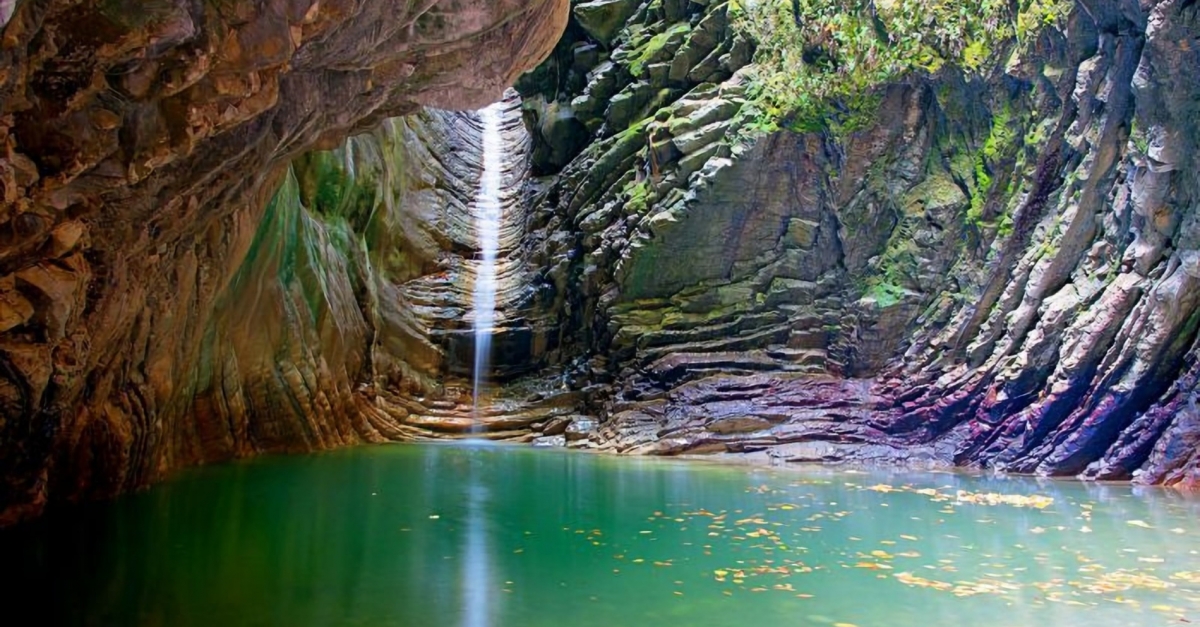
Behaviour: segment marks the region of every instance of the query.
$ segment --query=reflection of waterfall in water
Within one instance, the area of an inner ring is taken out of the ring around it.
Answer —
[[[488,491],[486,485],[481,481],[479,465],[483,462],[480,457],[472,455],[467,478],[467,515],[463,558],[462,599],[463,613],[461,627],[487,627],[492,624],[491,596],[496,590],[491,580],[487,522],[487,507]]]
[[[482,126],[482,173],[474,213],[480,255],[475,276],[473,304],[474,338],[473,393],[475,420],[472,432],[482,431],[480,404],[481,391],[487,377],[490,359],[491,341],[495,319],[496,281],[496,260],[502,211],[500,196],[502,181],[502,141],[500,128],[503,103],[497,103],[480,111]]]

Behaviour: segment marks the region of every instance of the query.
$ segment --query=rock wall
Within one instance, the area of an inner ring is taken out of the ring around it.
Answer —
[[[580,348],[572,377],[603,421],[588,444],[610,450],[653,453],[724,452],[782,461],[862,459],[981,466],[1023,472],[1193,485],[1196,480],[1197,268],[1196,110],[1200,86],[1191,70],[1199,60],[1200,8],[1186,1],[1083,0],[1065,23],[999,55],[1001,63],[970,72],[951,66],[869,89],[870,112],[832,130],[771,131],[747,103],[753,83],[752,45],[731,23],[727,2],[615,1],[575,3],[575,22],[546,64],[520,81],[535,142],[535,170],[552,175],[536,203],[530,255],[560,289],[556,310],[570,322],[567,343]]]
[[[482,408],[474,408],[472,372],[475,347],[471,313],[479,250],[472,214],[482,166],[481,122],[476,114],[431,110],[387,122],[406,131],[393,134],[381,142],[401,150],[404,175],[390,187],[395,202],[368,205],[393,217],[378,231],[392,234],[393,241],[370,241],[367,246],[378,276],[373,299],[379,312],[376,325],[373,372],[365,378],[375,395],[376,404],[406,436],[451,437],[472,431],[496,439],[528,439],[528,426],[566,412],[575,404],[571,394],[546,394],[554,379],[542,370],[557,362],[559,324],[546,314],[544,291],[534,279],[528,259],[520,254],[525,245],[525,225],[533,219],[524,198],[530,171],[530,137],[522,123],[518,99],[510,97],[501,115],[502,167],[504,217],[499,235],[495,332],[493,336],[491,365]],[[536,372],[531,381],[519,379]]]
[[[379,368],[378,334],[388,312],[368,298],[389,299],[394,293],[364,288],[375,277],[363,238],[387,240],[399,235],[354,231],[354,214],[327,221],[294,201],[306,190],[288,162],[315,147],[332,147],[348,135],[424,105],[458,108],[482,107],[549,52],[567,19],[566,0],[437,0],[399,5],[381,0],[272,0],[267,2],[27,0],[4,14],[0,66],[0,355],[0,525],[36,516],[49,502],[103,496],[145,485],[182,465],[265,450],[304,450],[403,434],[393,417],[372,409],[371,369]],[[419,332],[397,341],[411,363],[421,363]],[[286,192],[271,200],[282,181]]]
[[[549,59],[519,81],[526,134],[511,107],[505,126],[511,223],[503,233],[499,388],[483,419],[489,436],[642,453],[720,452],[774,461],[845,460],[974,465],[1024,472],[1195,485],[1199,262],[1196,172],[1200,6],[1185,0],[1080,0],[1067,21],[972,71],[949,66],[869,87],[856,104],[828,102],[835,124],[779,126],[755,105],[755,46],[722,0],[589,0],[566,0],[432,1],[403,8],[377,0],[242,2],[28,0],[4,17],[0,69],[0,193],[0,457],[0,526],[39,515],[48,503],[102,497],[146,485],[181,466],[266,451],[310,450],[363,441],[455,436],[473,425],[465,365],[472,349],[466,322],[475,247],[469,216],[480,167],[479,123],[472,115],[417,107],[477,108],[545,55]]]

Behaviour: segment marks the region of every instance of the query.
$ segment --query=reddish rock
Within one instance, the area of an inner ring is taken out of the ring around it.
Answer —
[[[321,449],[395,432],[375,406],[355,392],[368,339],[366,320],[343,309],[353,292],[332,293],[333,329],[287,317],[296,303],[265,288],[263,299],[221,300],[256,245],[267,202],[292,158],[424,105],[472,109],[497,99],[504,88],[548,54],[569,17],[568,0],[441,0],[407,5],[386,0],[279,0],[223,3],[54,0],[18,3],[3,33],[0,66],[0,276],[15,276],[20,296],[3,296],[0,359],[0,525],[36,515],[47,502],[103,496],[145,485],[182,465],[269,450]],[[205,345],[216,329],[232,344],[214,353]],[[36,306],[29,318],[21,297]]]

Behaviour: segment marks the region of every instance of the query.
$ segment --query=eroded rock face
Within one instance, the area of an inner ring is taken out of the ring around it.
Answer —
[[[287,162],[312,147],[330,147],[345,136],[422,105],[472,109],[497,99],[505,86],[548,54],[568,18],[567,0],[443,0],[402,4],[381,0],[274,0],[267,2],[215,2],[92,0],[32,0],[18,4],[3,28],[0,69],[0,351],[0,525],[37,515],[49,501],[101,496],[143,485],[182,465],[263,450],[303,450],[381,436],[362,384],[376,324],[353,282],[370,278],[354,260],[355,239],[269,199],[287,175]]]
[[[1200,424],[1195,402],[1200,269],[1196,171],[1200,46],[1200,5],[1180,0],[1082,2],[1062,32],[1046,31],[1022,54],[973,76],[951,68],[877,88],[875,109],[848,131],[762,133],[747,106],[754,46],[734,27],[723,0],[575,2],[576,16],[549,60],[519,83],[529,138],[507,117],[505,177],[527,199],[503,238],[509,276],[501,296],[503,378],[539,371],[502,389],[483,418],[490,436],[649,454],[722,453],[782,462],[859,460],[924,465],[966,464],[1032,472],[1195,485]],[[113,1],[22,3],[3,32],[3,92],[0,239],[0,524],[36,515],[48,501],[103,496],[145,484],[182,465],[270,450],[310,450],[366,440],[453,436],[471,428],[465,319],[475,246],[468,218],[479,170],[478,127],[471,115],[432,110],[382,121],[421,106],[478,107],[549,50],[568,16],[566,1],[432,2],[406,13],[385,2],[159,3],[140,13]],[[83,19],[91,38],[72,38]]]
[[[1200,37],[1200,9],[1194,3],[1093,0],[1077,6],[1063,32],[1047,31],[1022,55],[977,76],[950,69],[878,88],[876,111],[849,132],[775,132],[747,142],[747,43],[730,27],[725,3],[643,3],[606,53],[584,35],[560,43],[547,71],[522,82],[535,132],[570,127],[559,118],[567,108],[592,139],[565,167],[547,157],[544,170],[561,171],[535,211],[552,215],[535,251],[552,277],[577,277],[577,287],[564,291],[562,315],[574,321],[573,345],[586,347],[574,374],[606,419],[588,441],[609,450],[671,454],[690,451],[751,453],[786,460],[889,459],[924,463],[978,465],[1015,471],[1194,485],[1197,462],[1196,372],[1200,295],[1196,281],[1197,112],[1199,48],[1178,43]]]

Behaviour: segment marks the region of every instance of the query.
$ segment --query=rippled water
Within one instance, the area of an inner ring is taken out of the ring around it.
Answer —
[[[45,625],[392,625],[417,626],[828,625],[869,627],[1118,626],[1179,625],[1200,620],[1200,544],[1195,523],[1200,503],[1169,492],[1018,479],[984,479],[952,474],[771,470],[691,462],[622,458],[494,445],[384,445],[312,456],[276,458],[195,470],[146,493],[0,535],[0,560],[21,581],[0,588],[7,617],[33,612]]]

